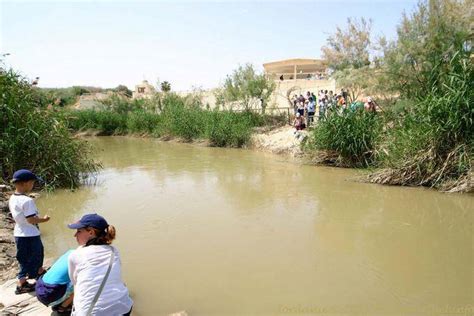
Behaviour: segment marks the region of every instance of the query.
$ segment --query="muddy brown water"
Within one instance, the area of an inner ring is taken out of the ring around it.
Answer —
[[[135,301],[135,315],[164,315],[185,309],[190,315],[444,315],[460,311],[470,315],[474,312],[473,235],[474,199],[472,195],[449,195],[426,189],[392,187],[360,183],[350,180],[359,173],[353,170],[308,166],[285,160],[278,156],[245,150],[200,147],[184,144],[165,143],[150,139],[104,137],[90,139],[104,168],[95,185],[87,186],[73,192],[61,190],[39,197],[38,206],[42,214],[49,213],[53,220],[41,226],[47,256],[56,257],[75,244],[72,231],[66,228],[66,224],[74,221],[86,212],[97,211],[118,229],[115,245],[120,249],[123,267],[123,277]]]

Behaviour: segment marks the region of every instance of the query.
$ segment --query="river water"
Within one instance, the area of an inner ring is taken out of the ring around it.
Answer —
[[[392,187],[360,183],[352,180],[359,174],[353,170],[308,166],[285,160],[278,156],[246,150],[201,147],[185,144],[166,143],[151,139],[103,137],[90,140],[104,168],[94,184],[72,192],[59,190],[39,197],[38,206],[42,214],[50,214],[53,220],[41,226],[47,257],[57,257],[69,248],[76,246],[72,231],[66,228],[67,224],[92,211],[102,214],[117,230],[116,244],[121,254],[124,279],[135,302],[135,315],[165,315],[185,309],[189,315],[420,315],[471,315],[474,311],[473,231],[474,197],[467,195],[449,195],[426,189]]]

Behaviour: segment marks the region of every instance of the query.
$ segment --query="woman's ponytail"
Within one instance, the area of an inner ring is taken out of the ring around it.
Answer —
[[[105,237],[106,241],[107,244],[111,244],[114,239],[115,239],[116,233],[115,227],[113,225],[109,225],[107,229],[106,228],[106,233]]]
[[[95,228],[89,228],[94,230],[95,232],[96,237],[90,240],[87,244],[88,245],[110,245],[115,238],[116,236],[116,230],[114,226],[113,225],[109,225],[105,230],[99,230]]]

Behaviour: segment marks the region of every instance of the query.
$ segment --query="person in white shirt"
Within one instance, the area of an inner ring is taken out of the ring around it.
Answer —
[[[121,263],[119,253],[117,249],[110,245],[115,238],[115,230],[114,226],[108,224],[106,220],[101,216],[97,214],[85,214],[78,222],[68,225],[69,228],[76,229],[75,236],[79,246],[69,257],[68,264],[69,275],[74,287],[73,311],[71,315],[76,315],[80,316],[87,315],[130,315],[132,310],[133,302],[130,297],[128,290],[121,278]]]
[[[307,125],[310,126],[310,124],[314,122],[315,108],[316,110],[315,100],[313,100],[313,97],[309,97],[309,102],[307,106]]]
[[[15,186],[15,191],[9,200],[9,209],[15,222],[14,231],[15,242],[17,250],[16,257],[20,267],[17,286],[15,290],[15,294],[21,294],[34,291],[35,285],[28,283],[27,278],[35,279],[45,272],[43,267],[44,249],[40,236],[40,232],[38,224],[49,221],[50,217],[47,215],[40,217],[33,199],[27,195],[32,191],[35,181],[40,179],[30,170],[22,169],[16,171],[13,175],[12,182]]]

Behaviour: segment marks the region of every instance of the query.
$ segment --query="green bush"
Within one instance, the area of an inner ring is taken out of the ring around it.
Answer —
[[[84,110],[67,112],[67,123],[69,128],[76,131],[91,129],[99,130],[104,135],[120,135],[126,133],[127,129],[127,114],[119,113],[111,111],[96,110],[93,109],[89,110]]]
[[[349,110],[345,110],[341,113],[333,112],[329,112],[325,120],[321,120],[315,127],[307,145],[311,149],[326,151],[335,155],[336,165],[355,167],[367,167],[374,164],[376,157],[374,150],[381,134],[382,120],[380,114],[367,112],[361,109],[355,111]]]
[[[205,127],[205,113],[199,107],[187,107],[185,104],[183,99],[176,95],[170,95],[163,103],[163,109],[161,114],[163,121],[163,128],[166,133],[175,136],[181,137],[189,141],[198,138],[202,137]]]
[[[156,137],[165,136],[179,137],[188,141],[205,138],[209,139],[212,145],[219,146],[242,147],[249,141],[253,127],[264,125],[268,122],[278,122],[282,119],[262,115],[248,111],[243,112],[221,111],[223,112],[204,110],[195,103],[188,105],[186,99],[170,92],[145,103],[136,103],[139,101],[128,101],[124,99],[109,100],[108,106],[103,110],[89,110],[71,111],[66,114],[69,128],[76,131],[91,129],[99,130],[104,135],[113,135],[129,133],[145,133]],[[147,109],[162,109],[159,114]],[[147,106],[136,106],[144,104]]]
[[[413,107],[407,108],[396,123],[393,128],[389,129],[385,146],[385,154],[381,157],[383,165],[388,168],[373,175],[374,182],[406,185],[421,185],[453,189],[457,183],[465,183],[469,185],[469,176],[474,158],[474,93],[471,86],[474,79],[474,72],[468,56],[457,54],[451,61],[449,67],[454,70],[444,75],[446,83],[441,88],[435,84],[427,95]]]
[[[60,115],[54,111],[44,109],[38,101],[41,99],[37,90],[30,87],[29,83],[11,70],[7,71],[0,68],[0,163],[0,173],[2,178],[6,179],[10,178],[16,169],[27,168],[42,176],[50,187],[76,187],[85,173],[94,172],[99,166],[89,158],[89,149],[85,142],[72,138]]]
[[[156,131],[158,126],[161,125],[161,118],[158,114],[150,113],[145,111],[139,110],[141,111],[136,111],[128,114],[126,123],[127,131],[131,133],[141,133],[154,134]]]
[[[146,100],[142,99],[135,99],[131,100],[117,95],[113,95],[106,99],[101,101],[105,109],[114,112],[121,114],[126,114],[131,112],[145,109],[146,105]]]
[[[241,147],[249,141],[252,129],[255,125],[255,118],[247,113],[237,113],[230,111],[225,111],[221,112],[217,111],[208,112],[209,116],[206,134],[208,138],[214,146],[223,147]]]

